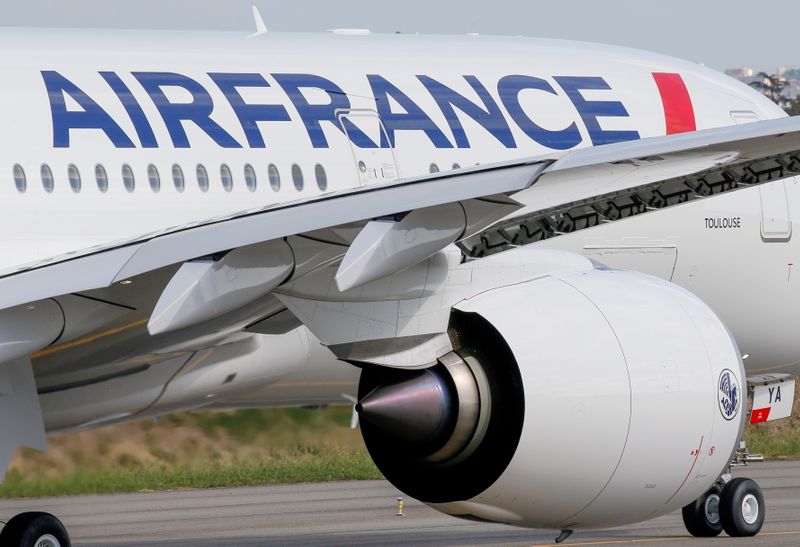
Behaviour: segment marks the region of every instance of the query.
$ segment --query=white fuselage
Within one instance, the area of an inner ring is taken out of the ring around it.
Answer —
[[[611,46],[524,38],[277,34],[127,32],[123,31],[46,31],[25,29],[0,32],[2,70],[0,156],[0,273],[5,274],[131,238],[234,213],[390,179],[522,157],[560,153],[576,148],[784,116],[780,109],[753,90],[712,70],[668,57]],[[794,342],[794,326],[800,319],[799,275],[791,274],[798,238],[764,231],[763,223],[790,223],[800,190],[792,180],[738,192],[555,238],[542,244],[581,252],[611,265],[660,275],[694,291],[727,322],[753,370],[800,371],[800,345]],[[208,189],[198,174],[199,165],[208,175]]]

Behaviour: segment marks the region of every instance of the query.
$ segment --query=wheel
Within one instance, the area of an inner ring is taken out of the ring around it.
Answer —
[[[15,516],[5,525],[0,533],[0,545],[4,546],[33,547],[70,547],[71,543],[65,527],[56,517],[48,513],[40,512],[26,512]]]
[[[682,511],[683,521],[688,532],[696,537],[714,537],[720,534],[723,529],[720,519],[720,499],[721,489],[718,485],[714,485],[710,490],[691,503],[683,507]]]
[[[748,537],[756,535],[762,528],[764,521],[766,507],[762,491],[754,480],[743,478],[736,478],[727,483],[720,494],[720,519],[723,528],[728,535],[734,537]]]

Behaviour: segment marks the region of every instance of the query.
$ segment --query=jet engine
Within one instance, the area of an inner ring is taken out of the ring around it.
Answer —
[[[556,276],[548,276],[483,292],[453,307],[449,330],[454,349],[429,368],[413,371],[366,365],[361,375],[358,408],[365,445],[382,473],[399,489],[441,511],[459,517],[525,526],[564,529],[613,526],[649,519],[678,509],[706,492],[727,467],[744,427],[745,376],[738,348],[720,319],[694,295],[665,281],[637,273],[598,269]]]

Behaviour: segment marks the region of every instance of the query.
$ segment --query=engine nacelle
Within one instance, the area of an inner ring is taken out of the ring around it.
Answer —
[[[364,368],[360,387],[362,430],[369,451],[381,471],[399,489],[450,515],[533,527],[570,528],[615,526],[664,515],[696,499],[716,481],[729,462],[744,426],[745,375],[738,349],[724,325],[704,303],[687,291],[659,279],[635,273],[596,269],[497,288],[462,302],[453,311],[450,331],[455,351],[426,371],[399,371],[378,367]]]

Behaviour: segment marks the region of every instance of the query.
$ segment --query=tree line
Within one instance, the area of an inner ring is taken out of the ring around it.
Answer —
[[[784,93],[789,82],[783,77],[777,74],[769,74],[765,72],[760,72],[756,75],[757,79],[750,83],[750,86],[762,92],[764,95],[784,109],[791,116],[800,115],[800,95],[790,100]]]

